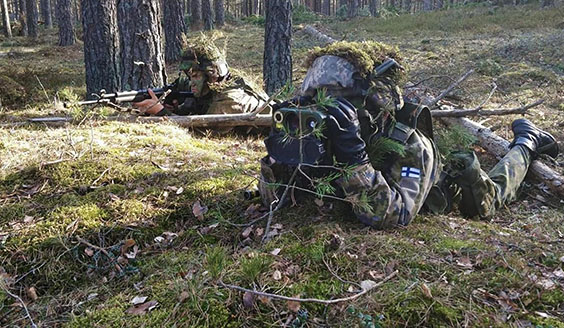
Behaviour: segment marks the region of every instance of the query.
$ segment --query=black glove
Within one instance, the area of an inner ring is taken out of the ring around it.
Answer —
[[[360,125],[355,107],[346,100],[342,98],[338,98],[338,107],[326,107],[329,113],[328,122],[328,127],[329,137],[332,143],[333,153],[339,163],[350,165],[358,165],[368,163],[369,161],[365,143],[360,135]]]

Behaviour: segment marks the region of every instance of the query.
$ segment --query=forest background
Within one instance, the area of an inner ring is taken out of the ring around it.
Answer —
[[[0,37],[0,292],[0,326],[205,326],[382,327],[407,326],[481,326],[562,327],[564,318],[564,203],[540,181],[528,179],[520,199],[499,212],[491,221],[465,220],[455,212],[446,216],[419,215],[408,228],[384,232],[371,230],[356,222],[346,206],[323,201],[297,205],[276,213],[268,241],[263,244],[264,220],[247,227],[235,225],[252,221],[265,213],[258,200],[244,201],[240,193],[256,183],[260,158],[264,155],[263,136],[235,134],[221,137],[184,129],[170,123],[148,124],[108,122],[104,118],[115,113],[114,108],[61,107],[61,101],[76,101],[87,96],[83,31],[81,13],[88,1],[2,1],[10,20],[10,33]],[[527,117],[563,141],[564,11],[561,2],[352,1],[310,1],[293,3],[291,51],[293,84],[298,86],[306,71],[302,64],[308,50],[322,43],[303,31],[308,23],[335,39],[380,41],[399,46],[410,65],[410,81],[423,94],[436,96],[471,68],[476,70],[441,103],[460,108],[475,108],[497,86],[486,108],[516,107],[542,99],[544,103],[528,111]],[[199,29],[212,29],[218,45],[225,48],[229,64],[263,86],[265,7],[262,1],[224,1],[224,21],[221,25],[221,2],[197,2],[178,2],[188,38],[199,35]],[[329,299],[355,295],[361,283],[392,277],[357,299],[333,305],[276,300],[223,287],[227,284],[293,297]],[[443,129],[437,120],[437,141],[446,147],[469,137],[458,128]],[[516,116],[477,119],[510,141],[509,124]],[[74,121],[59,127],[27,124],[27,117],[72,116]],[[476,144],[472,146],[488,168],[496,159]],[[177,76],[176,58],[167,58],[166,69],[169,77]],[[562,175],[564,157],[546,163]]]

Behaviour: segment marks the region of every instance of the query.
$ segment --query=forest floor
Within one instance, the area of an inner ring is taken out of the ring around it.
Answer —
[[[243,201],[242,191],[257,183],[258,161],[265,153],[261,135],[236,134],[220,137],[164,123],[148,125],[102,121],[110,109],[65,109],[53,103],[54,96],[62,100],[78,100],[85,92],[82,44],[63,49],[56,46],[56,31],[44,31],[38,41],[0,39],[0,79],[6,75],[18,84],[9,104],[3,90],[0,121],[0,327],[29,326],[33,322],[42,327],[271,327],[332,327],[463,326],[564,327],[564,202],[551,194],[537,181],[527,180],[520,199],[500,211],[489,221],[465,220],[456,211],[448,215],[418,215],[407,228],[378,232],[357,222],[348,207],[342,204],[302,203],[275,213],[271,239],[263,244],[264,220],[248,228],[231,225],[250,221],[264,213],[259,200]],[[434,96],[471,68],[477,70],[447,101],[468,108],[478,105],[496,82],[498,89],[486,108],[513,107],[545,98],[543,105],[531,109],[528,117],[564,142],[564,9],[463,7],[455,10],[381,19],[363,18],[345,21],[319,19],[315,26],[338,40],[375,40],[398,45],[408,60],[412,83],[434,76],[419,85]],[[218,44],[225,42],[230,65],[261,81],[263,27],[238,24],[224,28]],[[362,281],[380,281],[397,270],[396,276],[356,300],[333,305],[272,300],[221,287],[221,282],[282,295],[326,299],[352,296]],[[300,17],[296,17],[293,45],[295,84],[304,77],[303,58],[316,42],[302,32]],[[26,117],[71,114],[80,122],[57,128],[33,125],[8,125]],[[508,125],[516,116],[480,119],[506,139],[512,138]],[[564,174],[563,155],[548,165]],[[494,161],[476,147],[488,167]],[[340,247],[331,247],[336,234],[343,240]],[[174,65],[169,67],[170,76],[176,76]]]

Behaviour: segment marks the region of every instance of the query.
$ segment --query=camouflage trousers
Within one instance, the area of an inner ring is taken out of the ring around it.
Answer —
[[[515,146],[487,173],[482,170],[475,153],[455,153],[452,160],[459,163],[458,168],[464,168],[455,175],[454,181],[455,187],[451,191],[462,196],[458,203],[461,213],[466,216],[471,217],[478,216],[482,218],[486,218],[494,214],[496,210],[516,199],[519,188],[524,179],[531,161],[531,156],[528,150],[522,146]],[[449,168],[456,171],[456,164],[454,164],[455,168]]]

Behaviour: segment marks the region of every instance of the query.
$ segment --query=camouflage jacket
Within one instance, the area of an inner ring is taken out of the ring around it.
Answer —
[[[258,90],[254,88],[241,77],[234,77],[222,83],[221,88],[217,90],[212,90],[203,97],[192,98],[188,98],[181,104],[174,108],[165,108],[157,114],[158,116],[177,115],[225,114],[234,114],[250,112],[264,104],[268,97],[262,90]],[[190,91],[190,86],[188,78],[181,77],[175,81],[179,91]]]
[[[370,163],[355,168],[352,176],[347,179],[341,178],[337,182],[344,192],[346,200],[352,204],[353,210],[361,222],[379,229],[385,229],[400,225],[407,225],[422,208],[431,189],[438,179],[440,172],[440,162],[438,150],[432,140],[420,131],[398,123],[395,128],[403,132],[406,139],[404,143],[406,152],[404,156],[390,160],[388,168],[385,172],[375,170]]]
[[[400,225],[407,225],[423,206],[430,192],[434,187],[440,176],[440,160],[438,151],[432,139],[430,112],[426,115],[422,115],[417,123],[418,114],[406,116],[415,118],[411,124],[405,119],[406,124],[399,122],[386,134],[389,138],[402,143],[405,147],[405,156],[393,155],[385,160],[387,167],[379,171],[370,163],[356,167],[351,177],[337,179],[337,184],[343,192],[345,200],[352,204],[353,210],[359,220],[366,224],[379,229],[385,229]],[[281,164],[277,163],[269,155],[261,160],[261,179],[259,185],[259,190],[264,203],[268,205],[280,196],[272,185],[284,180],[288,174],[288,170],[281,168]],[[406,111],[407,115],[414,111]]]

